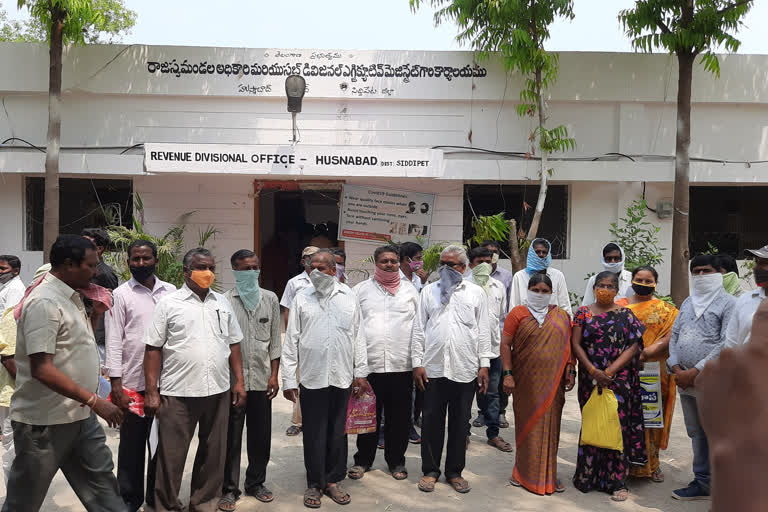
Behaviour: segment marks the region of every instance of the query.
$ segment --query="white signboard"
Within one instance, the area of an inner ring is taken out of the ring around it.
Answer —
[[[145,171],[149,173],[195,173],[264,174],[314,176],[422,177],[439,177],[442,171],[442,152],[438,150],[378,147],[338,146],[291,146],[192,144],[158,144],[146,143],[145,148]]]
[[[645,362],[643,370],[639,373],[642,393],[642,403],[644,415],[644,424],[645,428],[664,428],[664,419],[660,375],[660,362]]]
[[[343,185],[339,225],[339,240],[370,242],[381,245],[390,242],[421,241],[424,246],[428,244],[431,232],[432,215],[434,209],[435,195],[422,193],[351,185]]]

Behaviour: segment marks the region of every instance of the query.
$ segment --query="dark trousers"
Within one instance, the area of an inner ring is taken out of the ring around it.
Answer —
[[[93,512],[127,511],[119,492],[118,484],[113,472],[114,468],[112,453],[106,445],[106,436],[94,413],[88,419],[66,424],[41,426],[12,422],[16,455],[12,465],[7,487],[7,495],[2,512],[36,512],[40,510],[53,478],[60,468],[86,511]]]
[[[502,367],[501,358],[491,360],[491,366],[489,370],[489,381],[488,392],[485,396],[478,392],[476,397],[478,409],[478,415],[485,418],[486,425],[488,425],[488,404],[491,399],[497,400],[498,415],[499,419],[506,414],[509,397],[503,392],[503,378],[501,378]],[[498,361],[498,371],[496,384],[494,384],[494,361]],[[498,436],[498,427],[493,437],[488,432],[488,440]],[[496,396],[491,395],[494,388],[496,391]]]
[[[411,422],[411,399],[413,382],[412,371],[407,372],[370,374],[368,380],[376,397],[377,427],[377,432],[357,436],[357,452],[354,456],[355,464],[368,468],[372,466],[377,452],[377,445],[382,417],[382,412],[386,412],[386,427],[384,431],[384,447],[385,457],[389,470],[393,472],[405,470],[405,453],[407,449]]]
[[[476,387],[476,380],[466,383],[458,383],[445,378],[430,378],[425,387],[422,426],[422,442],[421,446],[422,468],[423,475],[439,478],[442,453],[445,437],[446,411],[448,418],[448,438],[446,448],[445,479],[460,477],[465,466],[467,425],[471,415],[472,401]]]
[[[483,394],[479,391],[475,392],[479,410],[479,414],[483,416],[485,421],[487,438],[490,440],[499,436],[500,411],[500,395],[504,395],[503,391],[499,392],[499,383],[501,379],[502,368],[501,357],[490,360],[489,376],[489,380],[487,392]]]
[[[345,479],[348,450],[347,437],[345,433],[346,413],[351,390],[332,387],[317,389],[307,389],[300,385],[301,403],[301,410],[303,422],[303,440],[304,460],[307,477],[307,488],[325,489],[330,483],[337,483]]]
[[[415,424],[417,419],[421,418],[423,407],[423,397],[424,393],[414,383],[413,388],[413,403],[412,424]]]
[[[125,418],[120,427],[120,440],[118,452],[117,478],[121,494],[126,505],[131,512],[137,512],[144,504],[145,496],[148,505],[153,506],[154,502],[155,472],[156,458],[150,458],[146,472],[146,495],[144,484],[144,468],[150,430],[152,423],[152,418],[143,418],[132,413],[126,413]]]
[[[270,459],[271,441],[271,420],[272,402],[267,396],[267,391],[248,391],[246,406],[242,408],[230,407],[227,442],[226,462],[224,468],[224,476],[223,493],[233,493],[238,497],[242,494],[239,487],[240,477],[242,442],[244,426],[247,422],[247,437],[246,441],[248,462],[245,479],[244,488],[247,494],[253,494],[254,489],[265,483],[267,466]]]
[[[179,495],[186,460],[191,440],[197,427],[199,442],[192,473],[189,512],[214,512],[218,510],[218,501],[221,496],[226,452],[227,426],[230,403],[230,391],[206,397],[183,397],[161,396],[161,407],[157,414],[158,424],[158,440],[155,491],[155,510],[159,512],[188,510],[182,507]]]

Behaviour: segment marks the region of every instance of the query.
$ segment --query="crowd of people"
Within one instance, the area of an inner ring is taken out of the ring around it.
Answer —
[[[431,493],[441,476],[457,493],[469,493],[472,485],[463,476],[472,425],[486,428],[487,444],[503,452],[516,452],[509,483],[539,495],[565,492],[567,487],[556,467],[565,394],[575,388],[581,409],[608,389],[616,398],[621,448],[580,443],[572,485],[581,492],[605,491],[617,502],[628,500],[630,477],[664,482],[659,453],[667,447],[678,392],[693,451],[693,482],[671,495],[678,500],[708,499],[714,488],[727,495],[729,479],[713,484],[710,463],[734,464],[725,432],[709,398],[730,397],[711,381],[741,372],[754,380],[765,374],[747,369],[748,361],[727,351],[719,362],[720,350],[766,337],[765,289],[768,285],[768,246],[751,251],[756,290],[742,292],[734,258],[699,254],[690,261],[691,293],[679,308],[657,296],[658,271],[648,265],[626,270],[624,250],[611,242],[598,255],[603,270],[589,279],[581,307],[572,308],[564,274],[552,266],[551,244],[542,238],[531,242],[525,268],[513,274],[499,266],[500,244],[491,240],[469,251],[459,244],[445,247],[432,283],[423,267],[422,248],[413,242],[377,247],[372,277],[349,287],[344,250],[306,247],[300,256],[304,271],[290,280],[281,299],[260,286],[261,264],[256,253],[243,248],[230,257],[235,287],[222,294],[211,289],[217,276],[215,256],[205,248],[191,249],[183,258],[184,284],[179,288],[157,277],[158,252],[153,242],[138,239],[127,248],[126,261],[132,278],[122,284],[101,256],[110,242],[105,232],[94,228],[79,235],[60,235],[50,250],[50,263],[39,268],[28,287],[20,281],[20,258],[0,254],[0,413],[6,498],[2,511],[40,511],[54,474],[61,470],[87,511],[138,511],[145,503],[157,511],[187,511],[179,496],[186,458],[196,430],[199,441],[191,478],[190,512],[233,511],[243,493],[267,504],[276,498],[266,484],[272,434],[272,402],[280,390],[295,405],[288,435],[302,435],[306,483],[303,504],[318,509],[324,496],[343,506],[352,500],[340,483],[346,478],[361,479],[373,467],[378,447],[394,480],[408,478],[405,454],[410,441],[421,445],[420,491]],[[358,435],[351,465],[348,459],[347,416],[350,397],[376,396],[376,431]],[[662,428],[646,428],[641,377],[646,365],[659,367]],[[100,419],[120,431],[116,473]],[[514,415],[514,446],[501,437],[509,397]],[[245,424],[247,469],[241,486],[241,459]],[[761,436],[756,422],[743,436],[746,440]],[[767,359],[768,354],[755,351],[754,361]],[[478,415],[472,422],[472,402],[477,401]],[[709,450],[712,435],[719,452]]]

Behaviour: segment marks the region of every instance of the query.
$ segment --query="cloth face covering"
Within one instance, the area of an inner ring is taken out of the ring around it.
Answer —
[[[243,303],[249,311],[255,310],[259,303],[260,299],[260,294],[259,281],[260,270],[233,270],[237,291]]]
[[[197,284],[200,288],[204,289],[208,289],[213,283],[215,279],[215,275],[212,271],[208,270],[200,271],[202,270],[193,270],[190,274],[190,279]]]
[[[607,263],[604,258],[604,256],[601,256],[601,262],[605,271],[609,271],[615,273],[620,273],[624,270],[626,257],[623,248],[614,242],[611,242],[618,246],[621,253],[621,261],[613,263]],[[606,248],[609,244],[606,244]],[[605,249],[603,247],[603,252]]]
[[[456,270],[446,265],[444,265],[439,268],[438,272],[440,277],[440,284],[439,282],[441,304],[445,305],[448,303],[452,294],[463,279],[463,276]]]
[[[410,269],[414,272],[416,272],[423,268],[424,262],[420,260],[420,261],[411,260],[410,262],[409,260],[409,265]]]
[[[723,275],[723,286],[729,294],[733,295],[739,291],[741,287],[740,288],[739,276],[734,272],[730,272]],[[765,277],[768,279],[768,276]]]
[[[632,282],[632,288],[635,293],[639,296],[646,296],[650,295],[654,292],[656,287],[634,282]]]
[[[710,274],[695,275],[691,277],[691,285],[692,291],[691,298],[697,319],[702,315],[723,287],[723,275],[718,272]]]
[[[314,268],[310,274],[309,277],[317,293],[324,297],[328,297],[334,288],[336,280],[335,276],[328,275]]]
[[[539,325],[539,327],[542,327],[548,313],[551,294],[543,294],[537,293],[531,290],[527,290],[527,295],[526,306]]]
[[[11,281],[14,277],[12,270],[4,273],[0,273],[0,285],[2,285],[6,284]]]
[[[335,276],[338,281],[342,281],[341,280],[344,276],[345,269],[345,265],[337,264],[336,265],[336,276]]]
[[[399,288],[401,280],[399,271],[390,272],[382,270],[377,266],[374,271],[374,280],[377,282],[391,294],[395,295]]]
[[[617,294],[616,290],[606,289],[595,289],[595,296],[598,304],[603,306],[607,306],[612,305]]]
[[[499,259],[499,254],[497,253],[493,253],[492,260],[492,265],[496,265],[498,263]]]
[[[550,242],[544,239],[535,239],[531,244],[528,251],[526,269],[530,275],[532,275],[542,270],[546,270],[552,263],[551,246]],[[538,257],[534,249],[534,245],[539,245],[543,242],[548,248],[548,253],[546,257],[542,258]]]
[[[157,265],[152,265],[150,266],[130,266],[129,269],[131,274],[135,280],[141,282],[145,281],[154,274]]]
[[[490,276],[492,271],[492,266],[488,263],[481,263],[471,269],[475,282],[479,285],[488,293]]]

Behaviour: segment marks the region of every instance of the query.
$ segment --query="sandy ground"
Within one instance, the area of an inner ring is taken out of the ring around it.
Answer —
[[[685,432],[679,404],[675,416],[670,449],[662,453],[662,467],[668,480],[662,484],[633,481],[629,483],[631,494],[630,500],[622,504],[613,503],[605,493],[582,494],[569,483],[575,469],[576,449],[580,418],[575,392],[568,395],[563,418],[559,465],[559,470],[568,488],[565,493],[547,497],[536,496],[508,484],[507,479],[512,470],[514,454],[504,454],[485,444],[484,429],[474,429],[464,474],[474,489],[467,495],[459,495],[441,480],[433,494],[419,492],[416,485],[420,474],[419,446],[410,445],[407,455],[407,464],[410,474],[407,480],[398,483],[388,474],[380,451],[373,469],[360,481],[345,480],[344,485],[352,497],[352,503],[343,510],[392,511],[455,511],[472,509],[478,511],[505,510],[528,511],[532,510],[563,511],[664,511],[707,512],[710,502],[679,502],[669,497],[672,490],[683,486],[691,480],[691,446]],[[305,485],[301,438],[290,438],[284,435],[290,419],[290,404],[279,395],[275,400],[273,416],[273,442],[267,484],[275,492],[276,500],[270,504],[261,504],[253,498],[246,497],[238,502],[238,511],[304,511],[302,496]],[[55,478],[43,507],[44,511],[74,512],[84,510],[60,472]],[[197,445],[195,441],[190,452],[182,490],[183,500],[189,497],[191,463]],[[119,439],[115,430],[107,429],[109,446],[116,455]],[[324,497],[322,508],[338,510],[343,508]],[[514,440],[514,428],[501,431],[506,440]],[[349,459],[354,451],[354,437],[350,436]],[[244,478],[246,459],[244,455],[241,478]],[[511,409],[507,417],[512,420]]]

